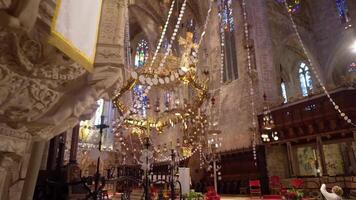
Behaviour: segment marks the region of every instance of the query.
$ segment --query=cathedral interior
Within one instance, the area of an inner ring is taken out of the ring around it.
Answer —
[[[26,0],[0,0],[0,200],[54,200],[115,199],[128,200],[181,199],[193,200],[245,199],[326,200],[356,199],[356,31],[356,0]]]

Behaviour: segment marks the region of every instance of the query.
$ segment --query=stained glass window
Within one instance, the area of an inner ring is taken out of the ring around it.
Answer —
[[[288,11],[292,13],[295,13],[300,9],[301,5],[301,0],[287,0],[288,8]],[[284,4],[284,3],[286,0],[278,0],[276,1],[282,4]]]
[[[281,84],[280,84],[283,100],[284,98],[284,102],[282,103],[287,103],[288,99],[287,96],[286,85],[283,79],[281,79]]]
[[[218,2],[219,6],[220,28],[221,40],[221,44],[222,52],[225,56],[224,60],[223,79],[224,82],[234,80],[238,78],[238,70],[236,52],[235,36],[234,32],[236,27],[235,28],[234,16],[233,18],[232,0],[219,0]]]
[[[351,19],[349,15],[349,13],[346,0],[336,0],[336,4],[337,10],[339,14],[340,20],[341,18],[342,23],[348,23]]]
[[[220,10],[219,15],[221,19],[221,21],[223,28],[230,31],[234,31],[234,22],[232,10],[232,0],[221,0],[220,3]]]
[[[148,42],[145,40],[143,39],[139,41],[136,48],[135,59],[135,60],[134,64],[136,68],[138,68],[144,65],[144,64],[147,59],[149,54],[148,50],[149,50],[148,46]]]
[[[312,80],[311,75],[309,69],[309,67],[303,62],[301,62],[299,68],[299,76],[300,84],[303,96],[308,96],[311,91],[313,86],[312,85]]]
[[[148,103],[148,97],[144,95],[144,90],[146,89],[144,86],[140,85],[136,85],[133,89],[133,97],[134,107],[138,114],[142,116],[146,116],[146,114]],[[138,42],[136,49],[135,58],[135,68],[139,68],[143,66],[147,60],[149,53],[149,46],[147,41],[143,39]]]
[[[145,87],[141,85],[138,85],[133,88],[133,92],[134,108],[136,109],[137,113],[138,114],[144,117],[145,117],[147,113],[148,101],[148,97],[145,95],[144,94]]]

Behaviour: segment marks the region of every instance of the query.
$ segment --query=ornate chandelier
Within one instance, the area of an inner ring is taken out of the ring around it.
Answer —
[[[279,140],[278,133],[277,131],[273,131],[274,127],[275,129],[275,124],[271,111],[268,106],[266,100],[266,95],[264,94],[263,96],[265,104],[262,121],[262,126],[263,130],[261,136],[263,142],[269,142],[271,141],[270,137],[271,135],[272,140],[277,141]]]

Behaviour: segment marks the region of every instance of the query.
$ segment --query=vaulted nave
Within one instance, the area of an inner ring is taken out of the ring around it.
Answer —
[[[174,200],[243,200],[247,199],[322,200],[356,199],[356,0],[25,0],[0,0],[0,200]]]

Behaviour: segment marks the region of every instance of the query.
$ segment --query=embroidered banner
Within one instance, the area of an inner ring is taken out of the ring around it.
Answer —
[[[71,58],[89,71],[93,71],[93,65],[95,56],[99,25],[101,13],[102,0],[57,0],[57,4],[52,23],[51,32],[49,43],[53,45],[62,51]]]

